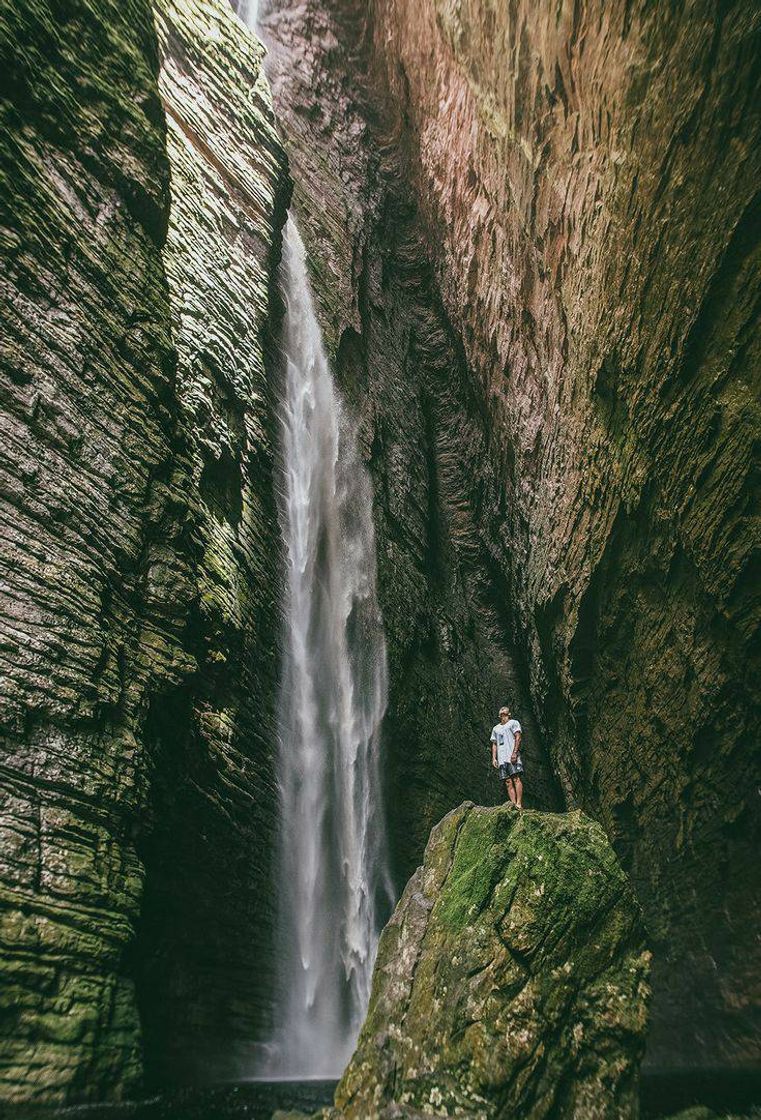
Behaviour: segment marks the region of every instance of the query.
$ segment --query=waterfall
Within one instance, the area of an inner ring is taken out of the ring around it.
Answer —
[[[370,479],[360,456],[356,431],[334,385],[311,290],[305,248],[292,213],[284,226],[281,289],[285,305],[279,507],[286,566],[281,682],[278,729],[280,807],[277,862],[276,984],[273,1031],[260,1072],[268,1076],[299,1078],[339,1076],[351,1055],[367,1008],[380,925],[393,905],[379,764],[380,731],[387,698],[386,649],[376,587],[376,562]],[[238,0],[246,23],[256,33],[260,0]]]
[[[282,461],[281,523],[287,564],[279,725],[280,822],[278,864],[279,915],[276,948],[280,963],[275,1019],[268,1073],[297,1078],[339,1075],[350,1056],[367,1007],[379,926],[379,907],[385,912],[393,901],[388,868],[378,750],[387,691],[385,644],[376,591],[376,564],[370,480],[360,457],[356,433],[333,383],[308,278],[305,249],[293,216],[289,216],[284,233],[282,287],[286,308],[284,326],[285,367],[281,409]]]

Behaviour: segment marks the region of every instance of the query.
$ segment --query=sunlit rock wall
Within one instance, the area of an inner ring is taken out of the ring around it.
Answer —
[[[0,1099],[79,1100],[121,1096],[140,1088],[144,1050],[150,1080],[241,1071],[238,1040],[250,1040],[266,1011],[271,893],[269,862],[275,806],[272,766],[278,546],[271,482],[272,448],[264,360],[271,310],[269,292],[289,183],[260,69],[261,50],[222,3],[161,4],[162,110],[155,17],[144,0],[122,3],[0,3],[0,158],[3,266],[1,543],[0,688],[2,730],[0,848]]]
[[[160,90],[167,116],[171,185],[170,221],[164,259],[169,285],[173,337],[178,353],[177,392],[189,446],[191,486],[198,499],[197,536],[200,552],[194,574],[197,595],[186,633],[199,665],[192,689],[171,689],[152,707],[147,731],[156,758],[151,829],[144,851],[148,877],[137,959],[148,1078],[153,1084],[251,1074],[250,1043],[262,1032],[274,963],[271,920],[274,909],[271,861],[277,802],[274,766],[280,548],[273,488],[274,424],[265,361],[271,330],[271,302],[289,185],[283,151],[276,136],[269,89],[261,69],[262,49],[222,1],[154,0],[161,56]]]
[[[419,862],[432,825],[465,797],[491,804],[505,795],[491,767],[489,736],[499,706],[508,700],[526,728],[527,796],[533,803],[553,808],[558,802],[539,730],[533,719],[521,661],[514,652],[512,603],[507,581],[512,542],[508,535],[504,493],[499,481],[506,450],[489,430],[488,416],[440,296],[414,199],[377,113],[349,64],[353,32],[323,0],[281,1],[260,6],[261,34],[269,49],[267,68],[293,171],[294,203],[310,255],[312,277],[337,379],[361,427],[361,443],[374,483],[380,595],[389,649],[390,693],[384,743],[384,770],[394,858],[400,886]]]
[[[132,976],[126,955],[139,909],[143,871],[135,850],[135,829],[147,802],[151,764],[141,736],[146,710],[160,688],[185,681],[196,666],[183,641],[189,586],[185,547],[179,547],[189,515],[189,476],[176,396],[168,294],[161,257],[168,211],[168,171],[152,18],[147,2],[72,2],[66,6],[34,0],[0,5],[0,146],[3,328],[0,421],[2,425],[0,671],[2,735],[0,833],[0,1099],[117,1096],[135,1085],[140,1073],[139,1031]]]
[[[759,755],[759,338],[756,301],[759,277],[759,9],[751,4],[542,3],[477,0],[381,0],[355,7],[356,21],[338,41],[368,47],[361,69],[422,209],[444,307],[459,336],[488,422],[511,546],[510,591],[530,668],[532,697],[567,798],[602,821],[636,884],[656,952],[651,1060],[665,1065],[758,1062]]]

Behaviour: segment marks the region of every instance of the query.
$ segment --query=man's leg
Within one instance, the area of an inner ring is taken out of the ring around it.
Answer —
[[[515,789],[515,801],[518,808],[522,809],[523,786],[521,777],[516,775],[513,780]]]
[[[514,785],[514,779],[510,777],[506,779],[506,786],[509,799],[511,803],[516,804],[516,793]]]

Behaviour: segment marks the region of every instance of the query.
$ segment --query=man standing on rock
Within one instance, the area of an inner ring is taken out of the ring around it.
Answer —
[[[520,753],[520,746],[522,735],[521,724],[515,719],[511,719],[509,708],[505,706],[499,710],[499,723],[493,728],[491,736],[492,766],[499,769],[500,779],[505,781],[509,799],[518,809],[522,809],[523,786],[522,779],[524,769]]]

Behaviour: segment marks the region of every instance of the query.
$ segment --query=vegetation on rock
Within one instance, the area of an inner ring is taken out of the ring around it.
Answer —
[[[602,828],[578,812],[560,815],[464,805],[447,816],[432,832],[422,867],[415,873],[381,939],[367,1018],[354,1056],[335,1094],[338,1116],[363,1120],[399,1109],[399,1115],[465,1115],[482,1118],[519,1116],[525,1120],[572,1117],[612,1120],[636,1114],[639,1063],[644,1050],[647,1021],[649,953],[645,948],[640,909]]]

